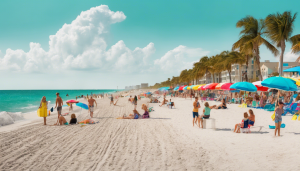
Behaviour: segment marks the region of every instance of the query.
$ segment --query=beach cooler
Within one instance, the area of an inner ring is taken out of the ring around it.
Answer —
[[[207,119],[203,118],[203,129],[207,129],[207,121],[210,121],[211,123],[211,129],[215,129],[215,119],[213,118],[209,118]]]

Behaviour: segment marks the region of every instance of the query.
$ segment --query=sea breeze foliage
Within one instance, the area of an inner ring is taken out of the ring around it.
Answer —
[[[241,28],[239,40],[234,43],[231,51],[224,51],[214,56],[204,56],[199,59],[199,62],[195,62],[192,69],[187,70],[187,69],[181,71],[180,75],[167,80],[156,84],[150,88],[156,88],[168,86],[172,86],[174,87],[179,84],[183,85],[187,85],[193,81],[194,85],[198,84],[197,80],[204,76],[208,77],[209,73],[213,75],[213,79],[215,81],[214,74],[219,73],[219,76],[222,71],[228,71],[230,81],[231,83],[231,68],[232,64],[237,64],[241,65],[246,64],[246,71],[248,67],[248,60],[253,57],[254,63],[254,67],[253,78],[246,78],[246,80],[251,79],[251,81],[256,81],[256,71],[258,71],[258,79],[262,82],[262,77],[260,69],[260,46],[263,45],[276,57],[280,54],[280,68],[279,72],[282,76],[282,68],[285,48],[286,46],[286,41],[291,42],[292,46],[291,50],[293,54],[300,53],[300,34],[298,34],[291,36],[292,34],[297,13],[293,14],[288,11],[281,13],[269,14],[265,19],[257,19],[252,16],[247,16],[239,20],[236,25],[237,28]],[[280,48],[281,52],[276,48],[276,47]]]

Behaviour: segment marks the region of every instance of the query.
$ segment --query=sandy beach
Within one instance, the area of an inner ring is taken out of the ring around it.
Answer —
[[[128,97],[120,98],[116,106],[109,106],[109,98],[97,99],[98,106],[94,113],[94,119],[97,123],[82,127],[78,125],[58,126],[48,126],[56,123],[57,113],[53,112],[47,119],[47,126],[43,126],[43,120],[35,115],[35,119],[25,122],[21,125],[8,125],[0,128],[0,170],[101,170],[252,170],[296,170],[300,169],[298,158],[299,151],[298,144],[300,137],[300,121],[291,121],[292,116],[283,116],[283,122],[287,127],[281,130],[281,137],[274,137],[274,130],[269,129],[269,125],[275,125],[271,118],[271,112],[258,109],[253,109],[256,119],[256,126],[264,126],[260,133],[255,130],[249,134],[238,134],[231,131],[236,123],[240,123],[243,118],[243,114],[250,108],[239,108],[237,104],[229,104],[227,109],[211,111],[211,118],[216,119],[216,129],[201,129],[192,125],[192,99],[172,98],[175,103],[176,108],[159,107],[157,103],[149,103],[149,107],[153,107],[154,111],[150,113],[150,119],[126,120],[116,119],[124,114],[129,115],[134,108],[132,104],[128,102]],[[87,110],[82,110],[78,107],[74,107],[74,111],[80,120],[86,119],[88,115]],[[142,98],[138,103],[138,111],[142,114],[141,104],[150,102],[148,98]],[[221,102],[209,102],[211,106]],[[140,94],[140,90],[129,94]],[[201,103],[201,112],[205,104]],[[65,118],[70,121],[70,114]],[[210,121],[206,127],[210,128]]]

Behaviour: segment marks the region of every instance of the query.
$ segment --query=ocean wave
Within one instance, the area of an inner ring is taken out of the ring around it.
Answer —
[[[0,126],[3,126],[13,124],[15,121],[24,120],[23,114],[20,112],[13,113],[11,112],[7,112],[3,111],[5,112],[0,112]]]
[[[30,109],[34,108],[38,109],[39,106],[33,105],[28,105],[30,106],[22,107],[20,108],[23,109]]]

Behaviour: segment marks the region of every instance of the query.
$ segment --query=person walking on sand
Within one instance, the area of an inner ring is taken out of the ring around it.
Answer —
[[[113,101],[113,95],[111,94],[110,100],[111,98],[110,105],[113,104],[114,104]]]
[[[135,111],[136,110],[137,104],[137,97],[136,94],[133,101],[134,107]]]
[[[194,102],[193,103],[193,127],[195,123],[195,121],[199,120],[198,119],[198,115],[199,117],[198,113],[198,109],[201,107],[199,102],[198,101],[198,97],[196,97]]]
[[[279,105],[275,110],[275,137],[277,132],[278,132],[278,136],[280,136],[280,130],[282,119],[282,115],[284,112],[283,106],[284,106],[283,102],[281,101],[279,101],[278,104]]]
[[[94,104],[95,102],[97,107],[97,103],[95,99],[94,100],[92,96],[91,96],[88,101],[90,114],[91,118],[93,118],[94,106]]]
[[[57,107],[58,117],[59,119],[59,115],[60,116],[62,111],[63,101],[61,97],[60,98],[59,93],[56,93],[57,99],[56,97],[56,102],[55,109]]]
[[[44,125],[46,125],[47,110],[48,101],[47,103],[46,98],[44,95],[41,100],[39,108],[37,112],[39,117],[43,117],[44,119]]]

